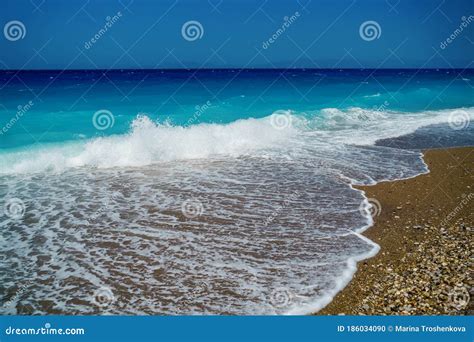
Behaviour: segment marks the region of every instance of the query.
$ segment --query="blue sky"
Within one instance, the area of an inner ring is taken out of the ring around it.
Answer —
[[[474,52],[474,16],[468,24],[470,16],[474,15],[474,0],[468,0],[365,0],[301,0],[295,1],[219,0],[155,1],[147,0],[93,1],[71,0],[2,0],[0,19],[3,34],[0,38],[0,68],[7,69],[188,68],[286,68],[290,67],[335,68],[472,68]],[[182,28],[189,21],[198,22],[198,39],[183,37]],[[21,22],[20,37],[9,36],[6,30],[12,21]],[[360,26],[368,21],[376,31],[376,35],[361,37]],[[445,42],[464,22],[468,23],[450,43]],[[90,42],[94,36],[99,37],[95,42]],[[110,25],[104,33],[108,21]]]

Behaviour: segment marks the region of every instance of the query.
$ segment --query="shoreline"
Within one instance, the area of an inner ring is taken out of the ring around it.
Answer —
[[[366,186],[354,186],[354,188],[363,191],[365,196],[379,208],[373,214],[374,224],[358,234],[381,246],[379,252],[371,257],[358,261],[355,274],[346,286],[338,292],[329,304],[315,314],[320,315],[387,315],[465,314],[472,311],[471,290],[473,284],[469,275],[470,251],[473,247],[470,237],[474,220],[474,214],[469,210],[474,202],[474,180],[472,169],[474,162],[474,147],[431,149],[423,151],[423,160],[430,171],[411,178],[392,181],[385,181]]]

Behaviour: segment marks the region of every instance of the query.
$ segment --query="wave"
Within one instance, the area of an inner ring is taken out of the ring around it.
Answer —
[[[341,110],[334,108],[328,108],[321,111],[321,116],[315,118],[318,128],[315,133],[325,137],[333,143],[363,145],[373,145],[377,140],[397,137],[415,132],[419,128],[426,126],[438,124],[447,123],[458,129],[467,124],[474,119],[474,107],[439,110],[434,111],[406,112],[391,111],[379,108],[373,109],[365,109],[357,107],[353,107],[346,110]]]
[[[147,116],[138,116],[131,124],[130,131],[126,134],[95,138],[87,141],[62,143],[61,145],[45,145],[14,152],[6,152],[0,155],[0,173],[28,173],[49,170],[60,171],[66,168],[87,166],[100,168],[123,167],[136,167],[175,160],[198,159],[220,156],[238,157],[247,155],[252,156],[271,156],[295,150],[298,146],[310,145],[329,148],[342,144],[373,145],[378,139],[390,138],[411,133],[420,127],[459,120],[469,121],[474,118],[474,108],[461,108],[448,110],[428,111],[413,113],[389,111],[378,108],[374,109],[366,109],[355,107],[344,110],[328,108],[315,112],[303,112],[297,113],[287,110],[279,110],[269,116],[259,119],[243,119],[227,124],[200,124],[186,127],[155,123]]]
[[[226,125],[212,124],[202,124],[186,127],[155,123],[146,116],[139,116],[131,124],[131,131],[127,134],[96,138],[85,142],[75,142],[64,144],[60,146],[43,146],[39,148],[8,154],[0,156],[0,173],[21,173],[25,172],[49,170],[59,171],[65,168],[73,167],[90,166],[101,168],[118,167],[137,167],[165,161],[206,158],[215,155],[239,156],[283,144],[297,131],[293,128],[285,129],[274,129],[271,122],[271,118],[239,120]]]
[[[47,314],[39,303],[49,298],[54,299],[56,309],[65,314],[257,314],[304,314],[320,310],[352,279],[359,261],[378,253],[379,246],[359,233],[373,224],[368,197],[352,185],[413,177],[429,171],[419,152],[370,145],[381,138],[406,134],[426,125],[445,122],[453,123],[453,117],[471,120],[473,108],[407,113],[375,109],[349,108],[345,110],[327,108],[316,112],[278,111],[264,118],[239,120],[228,124],[202,124],[185,127],[156,123],[145,116],[137,117],[126,134],[0,154],[0,168],[3,173],[27,173],[3,177],[5,198],[23,199],[28,217],[24,220],[0,222],[3,240],[0,247],[16,246],[14,254],[1,268],[10,275],[4,287],[10,288],[31,278],[30,263],[37,253],[50,256],[50,260],[39,266],[38,273],[51,274],[52,283],[39,283],[22,303],[35,308],[35,314]],[[89,298],[91,293],[104,287],[116,293],[117,304],[99,310],[93,305],[69,305],[72,290],[75,298]],[[64,291],[61,281],[72,276],[84,279],[80,287]],[[38,249],[31,241],[43,238],[45,248]],[[197,162],[162,163],[189,159],[202,159]],[[65,171],[52,174],[35,172],[45,170]],[[207,158],[220,157],[218,163],[208,163]],[[60,253],[65,245],[71,253]],[[120,290],[112,285],[125,284]],[[114,169],[138,166],[138,169]]]

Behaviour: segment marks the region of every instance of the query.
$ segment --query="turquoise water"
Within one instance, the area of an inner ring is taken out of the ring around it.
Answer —
[[[277,110],[289,110],[309,116],[318,115],[318,111],[327,108],[345,109],[352,107],[408,112],[469,107],[474,106],[472,71],[464,71],[460,76],[457,70],[386,71],[331,70],[258,71],[244,70],[210,71],[110,71],[105,73],[98,71],[36,72],[6,72],[0,73],[0,81],[3,86],[0,95],[0,123],[7,123],[18,109],[32,101],[34,106],[21,118],[21,126],[10,130],[1,137],[0,148],[5,149],[28,146],[33,144],[70,141],[128,132],[131,124],[138,114],[145,114],[153,121],[178,125],[188,125],[190,121],[203,106],[204,110],[191,123],[229,123],[239,119],[267,117]],[[98,131],[92,124],[93,114],[103,108],[113,113],[115,121],[113,126],[104,131]]]
[[[4,209],[0,224],[0,292],[6,301],[0,308],[4,314],[303,314],[320,310],[352,279],[357,262],[377,253],[380,247],[360,234],[384,208],[375,198],[369,198],[351,186],[412,177],[429,171],[419,151],[404,148],[402,135],[410,134],[410,145],[420,135],[462,136],[463,145],[474,141],[471,121],[474,116],[474,71],[438,70],[391,71],[349,70],[305,70],[279,71],[223,70],[219,71],[132,71],[94,72],[90,71],[1,73],[0,112],[0,207]],[[431,130],[441,124],[443,131]]]

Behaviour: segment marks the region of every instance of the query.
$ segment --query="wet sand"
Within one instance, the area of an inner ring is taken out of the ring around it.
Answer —
[[[350,315],[368,314],[373,315],[412,315],[473,314],[472,299],[473,295],[472,264],[474,208],[474,147],[469,147],[457,148],[426,150],[424,159],[430,169],[430,173],[406,180],[379,183],[373,186],[358,187],[366,192],[367,197],[376,199],[381,204],[381,210],[374,216],[375,224],[362,234],[380,245],[381,249],[376,256],[358,264],[358,270],[350,284],[334,298],[333,302],[316,314],[331,315],[343,314]]]

